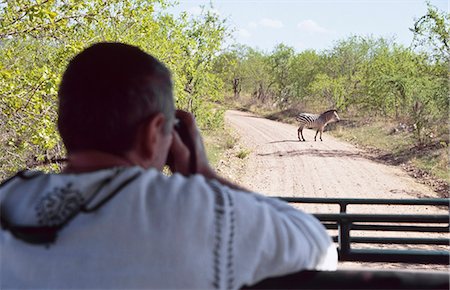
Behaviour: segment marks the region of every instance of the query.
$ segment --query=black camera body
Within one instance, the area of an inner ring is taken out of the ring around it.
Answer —
[[[179,119],[177,119],[175,124],[174,127],[181,139],[185,146],[187,147],[190,152],[189,166],[189,170],[190,174],[195,174],[197,169],[196,155],[195,144],[190,135],[186,125]],[[168,155],[168,163],[175,162],[177,160],[173,160],[173,156]]]

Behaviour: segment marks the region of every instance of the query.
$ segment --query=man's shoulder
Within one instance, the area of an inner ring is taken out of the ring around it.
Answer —
[[[147,199],[157,199],[157,202],[195,204],[203,206],[215,207],[222,205],[226,207],[245,207],[248,211],[262,202],[268,198],[261,195],[236,189],[223,184],[218,180],[205,178],[203,175],[197,174],[186,176],[176,173],[169,176],[163,174],[153,175],[146,172],[136,185],[140,187],[141,194],[145,194]]]
[[[145,172],[140,179],[138,186],[147,193],[151,195],[159,194],[169,199],[169,197],[184,200],[196,199],[200,202],[214,197],[215,195],[226,189],[224,186],[213,180],[207,180],[204,176],[196,174],[190,176],[186,176],[176,173],[169,176],[162,173],[154,174],[150,172]]]

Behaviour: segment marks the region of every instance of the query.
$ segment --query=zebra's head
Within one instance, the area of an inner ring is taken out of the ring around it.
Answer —
[[[323,115],[320,116],[324,116],[327,121],[327,123],[338,122],[340,121],[340,118],[336,110],[332,109],[334,110],[329,110],[321,114]]]
[[[332,119],[333,120],[336,122],[339,122],[340,120],[340,118],[336,110],[333,110],[333,114]]]

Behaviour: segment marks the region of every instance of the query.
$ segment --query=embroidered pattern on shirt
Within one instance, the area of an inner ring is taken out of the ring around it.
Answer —
[[[227,289],[233,289],[234,287],[234,248],[235,226],[235,218],[234,201],[231,195],[227,192],[226,194],[230,208],[230,227],[228,243],[227,248],[227,273],[228,271]]]
[[[217,289],[224,287],[227,289],[234,289],[234,254],[235,232],[235,227],[236,221],[235,217],[234,200],[230,193],[214,182],[209,182],[214,192],[215,203],[214,214],[215,236],[213,253],[214,261],[213,287]],[[224,233],[228,233],[228,237],[224,237]],[[221,272],[225,269],[225,273]]]
[[[38,203],[35,209],[37,214],[39,224],[45,226],[56,226],[64,224],[68,219],[79,211],[84,202],[84,199],[81,193],[77,190],[73,188],[71,183],[69,183],[64,187],[55,187],[53,191],[44,196]]]
[[[214,222],[215,224],[215,238],[213,254],[214,256],[214,279],[213,284],[214,288],[219,289],[221,284],[221,263],[222,257],[221,252],[223,240],[222,242],[222,229],[224,222],[224,215],[225,211],[224,204],[224,200],[221,191],[214,185],[213,185],[215,196]]]

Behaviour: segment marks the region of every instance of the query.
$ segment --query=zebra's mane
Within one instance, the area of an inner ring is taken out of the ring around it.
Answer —
[[[316,118],[330,113],[333,112],[337,112],[337,110],[336,109],[332,109],[330,110],[329,110],[319,114],[307,113],[301,113],[297,116],[312,116]]]

